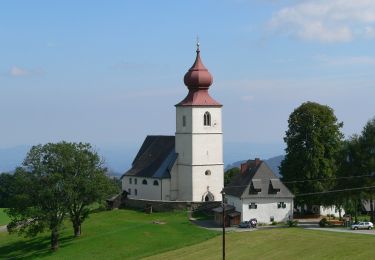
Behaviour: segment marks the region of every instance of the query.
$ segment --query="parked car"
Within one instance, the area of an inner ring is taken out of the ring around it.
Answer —
[[[357,224],[353,224],[351,227],[351,229],[355,230],[362,229],[369,229],[369,230],[373,228],[373,223],[371,222],[360,222]]]
[[[253,218],[253,219],[248,220],[250,221],[244,221],[239,224],[239,227],[242,228],[256,228],[257,223],[257,219]]]
[[[248,221],[244,221],[240,223],[239,226],[241,228],[250,228],[251,226],[250,222]]]

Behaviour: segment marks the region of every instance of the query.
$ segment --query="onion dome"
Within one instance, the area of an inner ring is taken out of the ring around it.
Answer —
[[[208,89],[212,83],[213,79],[210,73],[207,69],[203,64],[200,57],[199,43],[197,43],[197,49],[196,54],[197,52],[196,58],[194,63],[187,73],[185,74],[184,79],[184,83],[188,88],[190,90],[201,90]]]

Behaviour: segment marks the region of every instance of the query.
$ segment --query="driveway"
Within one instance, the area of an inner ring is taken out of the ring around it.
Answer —
[[[349,233],[360,234],[375,235],[375,230],[353,230],[346,228],[336,227],[338,228],[328,228],[312,227],[308,227],[304,229],[313,230],[319,230],[323,231],[336,232]]]
[[[203,228],[216,231],[222,231],[222,227],[218,225],[212,220],[191,220],[192,223]],[[256,228],[245,228],[231,227],[227,227],[225,228],[226,232],[245,232],[254,231],[258,229]]]

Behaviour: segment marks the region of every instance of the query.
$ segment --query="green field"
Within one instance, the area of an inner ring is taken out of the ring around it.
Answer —
[[[218,233],[202,229],[195,226],[189,222],[186,213],[154,213],[150,215],[139,212],[127,210],[117,210],[113,211],[108,211],[92,214],[88,220],[83,224],[82,231],[82,236],[79,238],[73,238],[73,232],[68,221],[65,228],[61,235],[61,248],[55,253],[50,252],[49,247],[49,235],[47,234],[30,239],[26,239],[15,235],[9,235],[4,232],[0,232],[0,259],[43,258],[90,259],[136,259],[201,242],[212,238],[218,234]],[[157,221],[162,224],[153,224]]]
[[[326,259],[375,259],[375,254],[374,246],[375,244],[375,236],[323,231],[317,231],[307,230],[300,228],[278,228],[276,229],[267,229],[250,232],[232,233],[227,235],[226,255],[228,259]],[[151,259],[220,259],[222,253],[221,249],[222,237],[215,238],[195,245],[172,251],[149,258]]]
[[[187,219],[187,214],[182,212],[172,213],[155,213],[148,215],[141,212],[126,210],[116,210],[92,214],[82,227],[83,235],[79,238],[73,238],[71,228],[68,221],[61,235],[61,248],[54,254],[49,249],[49,234],[44,234],[30,240],[0,231],[0,259],[42,258],[73,259],[138,259],[148,257],[152,259],[221,259],[221,238],[220,233],[202,229],[191,224]],[[370,259],[374,259],[375,236],[321,231],[305,230],[301,228],[275,228],[239,233],[227,233],[227,259],[234,259]]]
[[[3,225],[4,225],[8,224],[9,220],[9,219],[6,213],[5,213],[3,208],[0,208],[0,226]]]

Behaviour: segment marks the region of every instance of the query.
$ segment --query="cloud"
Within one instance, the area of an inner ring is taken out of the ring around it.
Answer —
[[[20,68],[21,67],[13,66],[10,70],[9,72],[10,76],[15,77],[22,77],[30,75],[30,72],[28,70]]]
[[[283,32],[288,35],[292,35],[302,39],[329,43],[338,42],[347,42],[352,40],[356,37],[371,37],[375,36],[375,31],[372,25],[375,24],[375,0],[318,0],[312,1],[310,0],[287,7],[281,9],[275,13],[269,23],[269,27],[274,30]]]
[[[19,67],[14,65],[9,70],[7,74],[8,76],[16,78],[26,77],[35,76],[40,76],[44,74],[44,70],[40,69],[27,69]]]
[[[375,28],[371,26],[366,26],[365,29],[365,36],[369,38],[375,38]]]
[[[367,56],[355,56],[337,57],[333,57],[322,55],[316,57],[316,59],[326,65],[338,66],[355,65],[375,65],[375,57]]]

